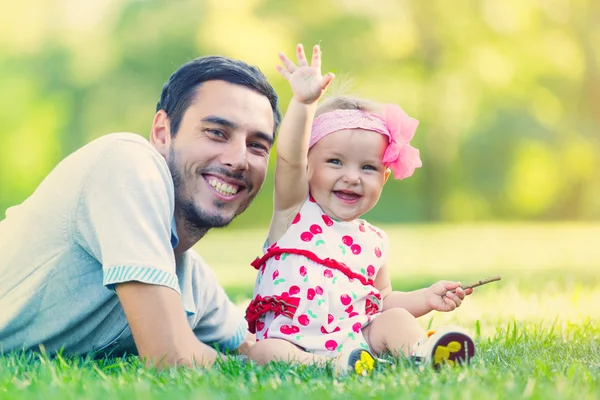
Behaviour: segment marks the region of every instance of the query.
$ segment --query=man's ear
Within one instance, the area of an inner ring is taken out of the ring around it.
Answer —
[[[150,142],[161,155],[166,159],[171,145],[170,120],[164,110],[159,110],[155,115],[150,134]]]
[[[385,171],[384,176],[384,184],[386,183],[391,173],[391,169],[387,168]]]

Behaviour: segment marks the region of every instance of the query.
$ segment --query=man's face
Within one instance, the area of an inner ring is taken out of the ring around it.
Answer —
[[[176,211],[180,213],[189,228],[203,229],[226,226],[236,216],[247,208],[262,186],[266,175],[269,153],[273,143],[273,131],[274,121],[272,108],[266,97],[243,86],[215,80],[203,83],[199,88],[192,103],[183,115],[178,131],[172,141],[166,158],[174,181]]]

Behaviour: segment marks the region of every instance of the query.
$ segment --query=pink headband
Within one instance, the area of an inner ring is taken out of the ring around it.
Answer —
[[[410,117],[398,106],[394,104],[387,104],[384,109],[385,118],[379,115],[358,110],[345,110],[339,109],[319,115],[313,122],[309,148],[326,136],[337,131],[347,129],[362,129],[377,132],[388,137],[389,141],[382,160],[385,166],[393,170],[395,179],[403,179],[411,176],[415,169],[422,166],[418,150],[409,144],[416,131],[419,121]]]

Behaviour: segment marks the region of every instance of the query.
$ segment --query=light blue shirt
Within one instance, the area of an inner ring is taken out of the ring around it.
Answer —
[[[165,286],[180,293],[188,322],[198,339],[208,344],[218,344],[220,349],[237,349],[245,336],[247,327],[242,311],[233,304],[219,285],[212,270],[193,249],[175,258],[173,248],[178,244],[174,222],[174,189],[171,175],[163,157],[143,137],[130,133],[117,133],[102,137],[79,149],[61,162],[23,203],[7,210],[5,219],[0,222],[0,352],[23,349],[37,349],[41,343],[50,354],[64,347],[65,354],[82,354],[98,351],[118,353],[126,352],[137,353],[122,307],[113,289],[116,283],[135,281]]]

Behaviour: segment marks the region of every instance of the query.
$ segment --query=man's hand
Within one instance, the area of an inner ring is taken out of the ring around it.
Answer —
[[[255,334],[248,332],[244,340],[238,348],[237,350],[240,355],[247,355],[252,346],[256,343],[256,339]]]
[[[146,364],[155,366],[159,368],[181,365],[210,367],[214,362],[218,353],[213,349],[197,340],[187,322],[179,293],[167,287],[131,281],[116,285],[116,291],[125,313],[140,357],[145,360]]]
[[[329,73],[324,76],[321,75],[321,65],[320,48],[317,44],[314,47],[311,61],[311,65],[309,65],[305,56],[303,46],[299,43],[296,48],[296,53],[298,65],[296,65],[283,53],[278,54],[284,66],[284,67],[278,65],[277,68],[281,75],[289,81],[294,94],[294,99],[300,103],[307,104],[315,103],[322,95],[335,76],[333,73]]]

